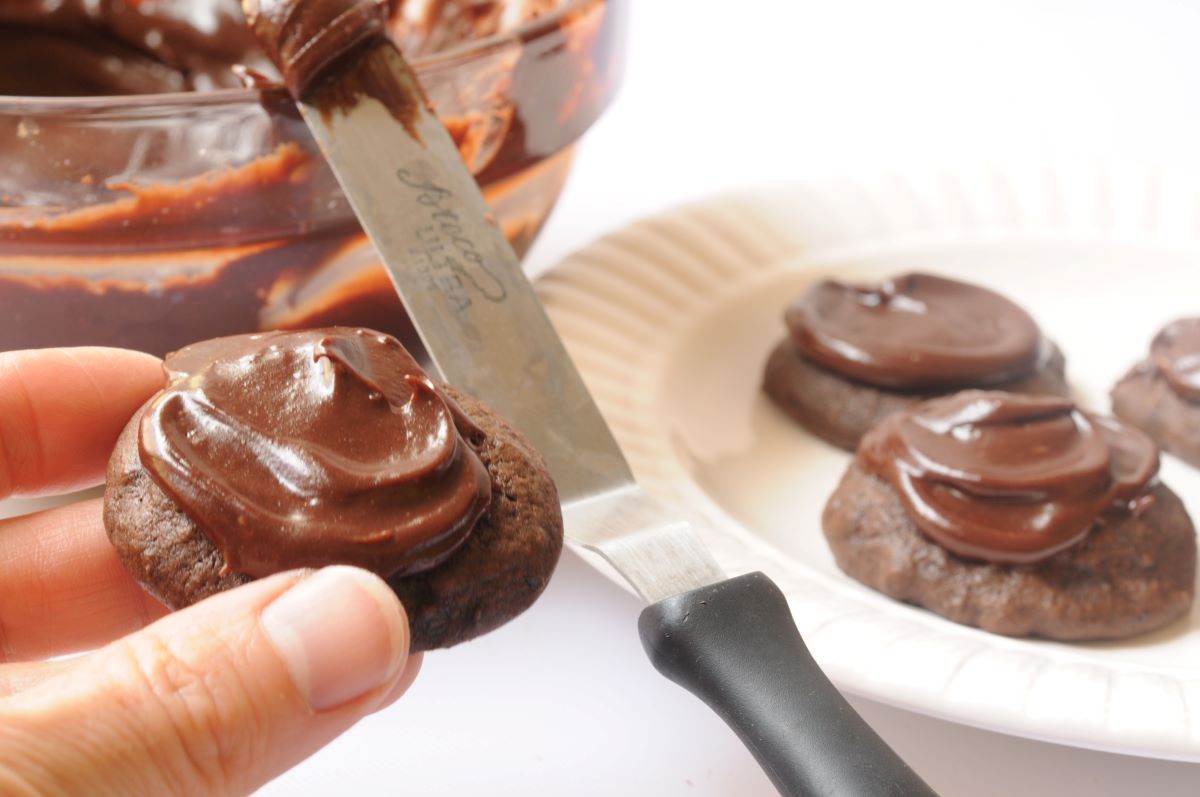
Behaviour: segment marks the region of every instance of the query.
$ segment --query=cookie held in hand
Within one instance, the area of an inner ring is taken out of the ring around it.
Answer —
[[[541,459],[524,438],[482,403],[427,376],[395,339],[366,329],[333,328],[236,336],[188,346],[165,359],[166,384],[125,427],[109,463],[104,506],[105,526],[123,564],[149,592],[174,609],[272,572],[337,563],[366,567],[387,580],[408,610],[414,651],[452,645],[497,627],[526,609],[546,586],[562,547],[562,523],[557,493]]]

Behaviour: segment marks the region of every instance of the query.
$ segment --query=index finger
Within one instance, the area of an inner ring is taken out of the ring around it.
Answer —
[[[164,383],[160,360],[150,355],[121,349],[85,347],[18,351],[0,353],[0,500],[15,495],[36,495],[70,491],[99,483],[118,435],[135,411]]]

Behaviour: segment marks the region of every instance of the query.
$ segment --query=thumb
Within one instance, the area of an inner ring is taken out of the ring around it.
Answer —
[[[0,747],[0,793],[131,795],[191,794],[244,795],[304,759],[366,715],[392,701],[407,688],[419,664],[419,655],[408,659],[408,623],[399,601],[382,580],[363,570],[337,566],[318,571],[279,574],[209,598],[78,660],[63,674],[0,702],[5,741]]]

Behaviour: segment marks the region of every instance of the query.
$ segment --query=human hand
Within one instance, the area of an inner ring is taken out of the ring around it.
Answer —
[[[279,574],[218,595],[172,614],[145,593],[120,566],[102,525],[100,498],[0,521],[0,793],[7,795],[88,795],[246,794],[304,759],[365,716],[392,703],[409,687],[419,668],[421,655],[410,655],[407,617],[394,594],[380,578],[356,568],[336,567]],[[99,483],[117,436],[138,407],[163,384],[157,358],[116,349],[80,348],[0,353],[0,497],[61,493]],[[50,662],[45,658],[101,646],[82,656]]]

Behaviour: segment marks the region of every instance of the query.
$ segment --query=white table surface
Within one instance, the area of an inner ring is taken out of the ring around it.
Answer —
[[[537,274],[599,235],[649,213],[728,189],[782,179],[980,164],[1109,160],[1195,165],[1200,151],[1200,50],[1194,46],[1200,5],[1164,0],[1010,0],[1004,3],[944,0],[805,2],[790,0],[637,0],[630,29],[627,80],[615,106],[587,136],[565,194],[527,264]],[[732,733],[696,700],[652,671],[636,639],[637,601],[567,553],[544,598],[516,622],[475,642],[429,656],[411,694],[383,714],[370,718],[310,761],[261,790],[263,795],[644,795],[656,797],[775,794]],[[1151,795],[1161,797],[1200,794],[1200,766],[1098,753],[986,732],[855,699],[868,721],[943,795]]]

